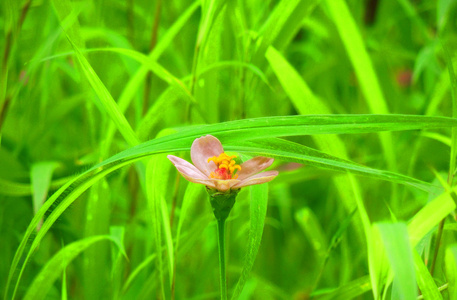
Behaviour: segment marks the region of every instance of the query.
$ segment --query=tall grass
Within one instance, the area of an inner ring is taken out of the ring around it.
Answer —
[[[169,153],[188,159],[193,140],[209,133],[219,139],[227,150],[246,160],[257,155],[276,158],[272,168],[280,172],[274,182],[242,189],[226,224],[227,295],[233,299],[457,299],[456,188],[457,125],[456,32],[457,3],[453,1],[252,0],[150,1],[3,0],[0,5],[0,23],[5,32],[0,42],[0,288],[3,299],[216,299],[220,297],[217,227],[204,187],[186,181],[165,157]]]

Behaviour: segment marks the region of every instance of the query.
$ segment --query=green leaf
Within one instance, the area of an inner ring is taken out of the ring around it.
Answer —
[[[446,274],[448,282],[449,295],[449,299],[456,299],[457,297],[457,245],[455,244],[454,244],[449,246],[446,250],[445,255],[445,264]]]
[[[417,294],[416,279],[413,258],[407,230],[406,224],[402,223],[375,223],[374,225],[380,233],[390,265],[394,274],[394,281],[392,291],[392,295],[396,295],[396,297],[392,296],[393,299],[413,300],[417,298]]]
[[[327,0],[326,3],[330,13],[331,17],[335,24],[355,71],[360,87],[371,112],[375,114],[388,114],[389,110],[371,60],[367,51],[360,32],[353,17],[350,12],[345,0]],[[391,136],[387,133],[380,135],[382,146],[387,158],[387,162],[392,170],[396,170],[396,160]]]
[[[443,299],[436,285],[432,276],[425,265],[420,256],[416,250],[414,250],[413,253],[414,264],[416,273],[417,282],[420,289],[425,299]]]
[[[24,298],[26,300],[35,300],[44,299],[55,281],[72,261],[77,256],[82,252],[86,250],[87,248],[100,241],[106,240],[110,240],[114,242],[110,236],[95,236],[74,242],[66,246],[50,259],[35,278],[31,285],[28,287],[27,292]]]
[[[311,244],[314,250],[323,261],[327,253],[328,246],[327,239],[319,222],[319,221],[315,215],[308,207],[301,209],[295,213],[295,219],[300,226],[303,231]]]
[[[169,288],[171,288],[173,279],[174,267],[174,250],[171,233],[170,223],[170,219],[168,215],[167,201],[171,196],[171,190],[168,186],[169,176],[173,165],[168,160],[165,155],[159,155],[150,159],[146,168],[146,177],[145,182],[147,183],[146,187],[148,203],[151,214],[150,215],[153,226],[155,248],[158,260],[157,261],[160,276],[162,295],[165,299],[166,290],[164,284],[164,270],[168,270],[169,280]],[[163,235],[165,239],[165,249],[168,257],[167,264],[167,268],[163,267],[162,240]]]
[[[408,230],[411,243],[412,246],[415,247],[425,235],[429,232],[442,220],[457,207],[449,193],[445,192],[434,199],[425,206],[417,213],[414,216],[410,221],[408,225]],[[457,187],[453,189],[454,194],[457,190]]]
[[[179,218],[176,235],[176,240],[175,251],[178,252],[178,246],[181,240],[181,232],[185,221],[188,216],[189,212],[189,208],[199,200],[204,189],[201,185],[195,184],[188,184],[184,195],[179,216]]]
[[[31,171],[31,181],[33,189],[33,203],[34,211],[37,212],[42,205],[46,199],[47,195],[50,185],[53,171],[57,167],[56,163],[52,162],[40,162],[42,163],[37,163],[32,166]]]
[[[114,123],[119,131],[130,146],[134,146],[140,143],[130,125],[125,117],[122,113],[118,105],[113,98],[108,90],[98,76],[95,71],[79,49],[68,36],[67,37],[75,52],[78,61],[84,74],[101,102],[104,110]]]
[[[250,225],[249,240],[247,246],[247,252],[245,258],[241,275],[238,281],[231,299],[238,299],[248,279],[256,258],[260,245],[264,227],[268,203],[268,184],[262,184],[260,185],[255,185],[250,187],[251,194],[250,209],[250,219],[251,217]]]

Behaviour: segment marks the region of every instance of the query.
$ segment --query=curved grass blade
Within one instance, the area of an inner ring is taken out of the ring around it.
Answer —
[[[19,245],[12,262],[5,290],[5,299],[7,299],[10,285],[15,272],[19,272],[13,292],[12,298],[14,298],[21,278],[28,261],[44,236],[49,230],[52,225],[57,219],[78,197],[99,180],[103,178],[110,173],[124,166],[131,164],[140,159],[135,159],[113,164],[100,171],[94,172],[86,172],[68,182],[52,195],[43,205],[33,218],[26,231],[24,237]],[[48,215],[38,233],[34,234],[34,229],[45,215]],[[22,263],[20,269],[16,270],[26,248],[28,250],[27,254]]]
[[[127,279],[124,284],[122,290],[122,294],[124,295],[128,290],[132,283],[136,278],[142,270],[143,270],[150,264],[151,264],[156,257],[156,253],[154,253],[146,258],[141,264],[132,271]]]
[[[301,116],[269,117],[250,119],[246,119],[215,124],[191,126],[184,128],[175,134],[155,139],[124,151],[93,167],[94,169],[117,160],[130,156],[140,155],[147,152],[148,148],[158,144],[167,145],[173,144],[167,149],[172,149],[178,143],[184,147],[188,147],[196,137],[209,134],[217,136],[223,144],[229,142],[244,140],[250,140],[254,137],[261,138],[284,136],[296,136],[322,134],[345,134],[368,133],[384,131],[396,131],[453,127],[457,127],[457,119],[442,117],[433,117],[410,115],[305,115]]]
[[[65,269],[72,261],[78,255],[92,245],[97,242],[105,240],[110,240],[114,243],[111,236],[95,236],[74,242],[66,246],[51,258],[36,277],[28,289],[24,299],[27,300],[34,300],[45,299],[46,295],[56,279],[60,276]]]
[[[238,299],[248,279],[256,258],[260,245],[262,237],[266,215],[268,202],[268,184],[251,186],[250,190],[251,194],[250,209],[250,216],[251,220],[247,252],[240,277],[238,281],[231,299]]]
[[[411,186],[428,192],[435,191],[437,187],[429,183],[397,173],[366,167],[347,160],[335,157],[314,149],[295,143],[279,139],[268,139],[261,141],[248,141],[235,143],[238,146],[228,146],[225,148],[230,149],[234,148],[234,151],[242,151],[251,153],[255,155],[267,156],[277,158],[286,161],[303,163],[307,165],[339,171],[348,171],[355,174],[380,179]]]

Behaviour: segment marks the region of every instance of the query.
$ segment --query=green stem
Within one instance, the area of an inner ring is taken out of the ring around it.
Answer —
[[[226,218],[222,218],[217,220],[218,234],[218,244],[219,254],[220,276],[221,296],[221,300],[225,300],[227,299],[226,280],[226,271],[225,248],[225,224]]]

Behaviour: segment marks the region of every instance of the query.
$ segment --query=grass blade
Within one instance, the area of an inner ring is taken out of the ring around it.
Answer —
[[[449,288],[449,299],[456,299],[457,297],[457,246],[455,243],[454,245],[450,245],[446,250],[445,257],[445,261],[446,275],[448,280]]]
[[[87,248],[100,241],[107,240],[111,240],[111,236],[94,236],[69,244],[62,249],[51,259],[47,263],[36,277],[33,282],[27,290],[24,300],[34,300],[45,299],[46,295],[56,279],[60,276],[67,266],[71,263],[74,258],[87,249]]]
[[[250,210],[251,221],[250,226],[249,239],[247,247],[247,251],[241,274],[231,299],[238,299],[248,279],[256,258],[260,245],[262,237],[264,226],[267,211],[268,199],[268,184],[250,186],[251,195]]]
[[[360,87],[369,107],[371,113],[380,114],[386,114],[390,112],[384,97],[373,66],[363,41],[362,36],[344,0],[327,0],[326,3],[330,13],[331,17],[335,24],[342,40],[355,71],[357,78],[360,83]],[[396,159],[394,153],[391,134],[386,133],[380,135],[382,146],[387,158],[387,162],[392,170],[396,170]]]
[[[419,254],[414,249],[413,254],[414,263],[416,274],[417,282],[420,289],[425,299],[436,299],[438,300],[443,299],[429,271],[422,260]]]
[[[411,247],[409,241],[406,224],[402,223],[378,223],[374,225],[380,233],[390,265],[394,274],[394,281],[392,291],[392,298],[394,299],[413,300],[417,298],[416,275],[415,277],[414,265]]]

